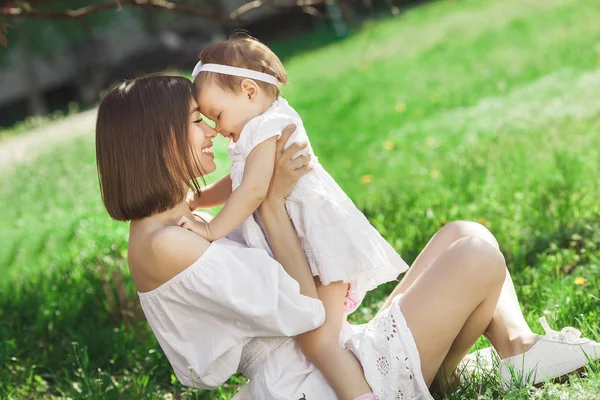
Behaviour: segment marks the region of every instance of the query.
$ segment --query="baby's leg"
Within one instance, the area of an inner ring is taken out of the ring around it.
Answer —
[[[315,278],[319,299],[323,302],[326,313],[326,319],[323,325],[317,329],[298,336],[298,341],[305,356],[319,369],[335,392],[340,400],[351,400],[372,391],[365,380],[362,367],[356,357],[348,350],[339,346],[339,337],[344,317],[344,299],[348,289],[348,284],[341,282],[334,282],[326,286],[322,285],[319,279]]]

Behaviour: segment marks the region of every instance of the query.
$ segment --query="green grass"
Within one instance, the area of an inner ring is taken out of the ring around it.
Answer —
[[[600,3],[584,0],[473,0],[453,1],[447,0],[416,8],[396,18],[369,23],[348,38],[296,56],[288,48],[286,65],[291,81],[284,94],[303,116],[313,144],[322,163],[408,262],[413,260],[429,238],[443,224],[457,218],[484,222],[497,236],[511,269],[528,321],[541,333],[537,318],[545,314],[553,326],[579,326],[585,335],[599,339],[600,323],[600,95]],[[89,137],[72,142],[0,179],[0,244],[2,273],[0,304],[0,396],[4,398],[168,398],[179,393],[185,398],[229,399],[244,378],[234,377],[219,390],[211,393],[184,389],[179,385],[137,307],[134,287],[126,269],[127,225],[110,221],[101,205],[95,169],[93,142]],[[600,391],[600,367],[587,370],[588,378],[572,378],[570,384],[518,389],[501,395],[494,376],[481,378],[459,388],[450,399],[595,399]],[[351,317],[359,323],[370,318],[392,287],[389,283],[368,296],[364,307]],[[218,157],[222,175],[227,166],[223,140]],[[302,39],[295,39],[294,46],[302,46]],[[285,48],[286,43],[277,43],[273,48]],[[326,43],[312,37],[312,43]]]

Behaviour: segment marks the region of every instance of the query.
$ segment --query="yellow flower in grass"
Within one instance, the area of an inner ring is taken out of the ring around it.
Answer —
[[[392,140],[388,140],[383,143],[383,148],[388,151],[389,151],[393,150],[394,146],[394,142],[390,141]]]
[[[400,101],[397,101],[395,105],[395,111],[399,113],[402,113],[406,111],[406,104]]]
[[[581,276],[576,278],[575,277],[574,284],[579,286],[584,285],[587,281],[587,279]]]
[[[367,175],[363,175],[360,179],[360,183],[363,184],[369,184],[373,182],[373,176],[370,174],[365,174]]]
[[[425,146],[428,148],[430,148],[436,146],[438,142],[436,139],[437,138],[429,137],[428,137],[425,142]]]
[[[491,224],[490,221],[485,218],[479,218],[478,221],[481,225],[483,225],[488,228],[490,228]]]

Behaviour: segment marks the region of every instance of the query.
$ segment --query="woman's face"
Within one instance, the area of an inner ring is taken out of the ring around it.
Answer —
[[[190,103],[190,129],[189,134],[193,150],[197,159],[201,164],[204,174],[210,174],[216,170],[216,165],[214,161],[214,154],[211,149],[213,145],[212,141],[218,133],[206,123],[202,118],[196,101],[193,98]]]

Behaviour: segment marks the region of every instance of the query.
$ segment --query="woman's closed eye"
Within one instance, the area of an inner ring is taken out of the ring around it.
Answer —
[[[192,122],[198,124],[202,122],[203,120],[204,119],[200,118]]]

